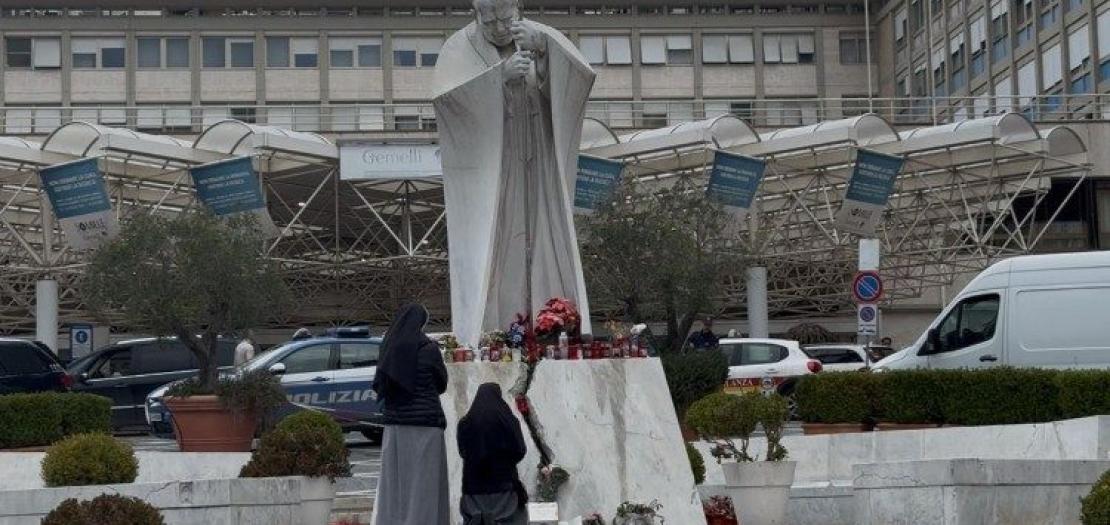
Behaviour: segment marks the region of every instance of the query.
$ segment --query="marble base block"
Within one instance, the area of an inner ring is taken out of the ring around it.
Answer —
[[[857,523],[891,525],[928,523],[938,525],[1023,525],[1035,523],[1045,525],[1079,525],[1079,499],[1088,493],[1092,484],[1110,467],[1110,460],[1005,460],[955,459],[858,465],[854,467],[854,500]]]
[[[667,522],[686,525],[703,525],[705,520],[661,363],[655,358],[621,360],[541,361],[536,369],[529,395],[547,444],[554,456],[554,462],[570,472],[570,479],[560,492],[559,502],[560,518],[565,520],[597,511],[610,521],[623,501],[646,503],[655,500],[662,504],[661,514]]]

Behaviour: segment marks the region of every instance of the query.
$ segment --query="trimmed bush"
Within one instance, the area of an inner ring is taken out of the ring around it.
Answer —
[[[679,420],[683,420],[684,416],[690,405],[708,395],[721,390],[728,376],[728,362],[723,353],[718,350],[707,350],[684,353],[668,353],[663,355],[661,359],[672,400]]]
[[[132,483],[138,474],[138,463],[131,446],[118,440],[107,434],[79,434],[65,438],[48,449],[42,463],[42,477],[47,487],[75,486]]]
[[[1058,390],[1060,415],[1064,418],[1076,418],[1099,414],[1110,414],[1110,372],[1098,370],[1061,372],[1057,374],[1055,380],[1056,386]]]
[[[341,427],[328,416],[316,412],[302,411],[287,417],[280,422],[274,430],[264,434],[258,448],[240,472],[240,477],[266,477],[289,476],[327,477],[332,480],[336,477],[348,476],[351,472]]]
[[[706,471],[704,461],[704,459],[698,450],[692,444],[687,442],[685,445],[695,483],[699,485],[705,482],[704,481]]]
[[[1057,404],[1057,391],[1054,381],[1055,372],[1046,370],[1003,368],[1005,367],[944,374],[942,411],[945,423],[960,425],[987,425],[1044,422],[1059,419],[1059,410]]]
[[[879,375],[856,372],[831,372],[804,376],[798,382],[794,392],[800,418],[807,422],[836,423],[861,423],[873,416],[875,411],[873,406],[877,395],[876,387]]]
[[[1081,500],[1082,504],[1081,509],[1081,522],[1085,525],[1105,525],[1110,524],[1110,471],[1106,471],[1094,485],[1089,495]]]
[[[89,501],[79,501],[75,499],[66,499],[42,520],[42,525],[164,525],[164,521],[157,509],[141,499],[117,495],[103,494]]]
[[[943,405],[945,397],[945,386],[950,375],[962,373],[944,370],[921,371],[895,371],[873,374],[874,384],[877,394],[877,413],[871,415],[886,421],[897,423],[942,423],[944,419]]]
[[[0,448],[11,448],[49,445],[71,434],[110,431],[111,401],[107,398],[89,394],[67,393],[35,393],[31,394],[13,394],[0,396]]]

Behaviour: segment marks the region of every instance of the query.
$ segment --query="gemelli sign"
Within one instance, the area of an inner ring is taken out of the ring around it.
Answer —
[[[99,170],[97,158],[90,158],[43,168],[39,172],[40,179],[55,214],[62,226],[68,244],[75,250],[84,250],[94,248],[102,242],[116,236],[119,230],[118,221],[113,209],[104,180]]]
[[[442,176],[442,169],[440,157],[440,147],[435,144],[391,144],[356,142],[340,143],[339,151],[340,163],[340,178],[346,180],[403,179],[438,177]]]

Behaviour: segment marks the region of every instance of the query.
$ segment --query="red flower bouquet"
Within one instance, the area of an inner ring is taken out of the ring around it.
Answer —
[[[581,321],[580,315],[574,304],[566,298],[556,297],[547,301],[536,317],[536,324],[535,329],[538,336],[547,337],[557,336],[561,332],[566,332],[570,335],[576,335]]]

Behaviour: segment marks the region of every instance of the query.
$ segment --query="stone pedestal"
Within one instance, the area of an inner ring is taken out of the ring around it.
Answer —
[[[706,523],[661,364],[657,358],[619,360],[543,361],[538,365],[529,394],[546,443],[554,455],[554,462],[570,472],[570,479],[560,492],[559,508],[562,521],[599,511],[609,521],[622,501],[645,503],[658,499],[667,523],[698,525]]]

